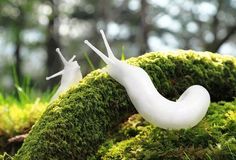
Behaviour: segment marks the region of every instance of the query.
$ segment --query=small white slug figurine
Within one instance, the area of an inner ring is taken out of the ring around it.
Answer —
[[[198,124],[202,120],[206,113],[210,104],[210,96],[207,90],[203,87],[199,85],[194,85],[188,88],[180,97],[177,101],[171,101],[162,96],[156,89],[147,73],[143,69],[139,67],[130,65],[117,59],[114,55],[109,45],[105,36],[104,32],[102,30],[100,31],[108,53],[108,57],[96,48],[87,40],[84,41],[92,50],[98,54],[107,65],[107,71],[109,75],[125,87],[129,97],[137,110],[143,117],[147,121],[161,128],[168,129],[177,129],[190,128]]]
[[[64,65],[64,69],[52,75],[53,76],[46,77],[46,80],[49,80],[55,77],[62,75],[61,82],[60,86],[59,87],[56,92],[51,99],[51,101],[55,100],[61,93],[67,91],[72,85],[76,84],[82,79],[82,75],[80,70],[80,66],[78,65],[77,61],[74,61],[75,57],[76,57],[75,55],[68,61],[64,58],[59,48],[57,48],[56,51],[59,54],[60,58]]]

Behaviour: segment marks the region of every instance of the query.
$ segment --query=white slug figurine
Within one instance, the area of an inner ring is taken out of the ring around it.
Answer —
[[[71,86],[76,84],[82,79],[82,75],[80,70],[80,66],[78,65],[77,61],[74,61],[75,57],[76,57],[75,55],[68,61],[64,58],[59,48],[57,48],[56,51],[59,54],[60,58],[64,65],[64,69],[52,75],[53,76],[46,77],[46,80],[49,80],[55,77],[62,75],[61,82],[60,86],[59,87],[56,92],[51,99],[51,101],[55,100],[61,93],[67,91]]]
[[[159,93],[154,86],[150,78],[146,72],[142,68],[135,66],[130,65],[117,59],[114,55],[109,45],[104,33],[101,29],[101,33],[108,53],[108,57],[96,48],[87,40],[84,41],[92,50],[98,54],[107,65],[107,71],[109,75],[125,87],[129,97],[137,110],[143,117],[147,121],[161,128],[168,129],[177,129],[190,128],[198,124],[202,120],[206,113],[210,104],[210,96],[207,90],[203,87],[199,85],[194,85],[188,88],[180,97],[176,102],[168,100]]]

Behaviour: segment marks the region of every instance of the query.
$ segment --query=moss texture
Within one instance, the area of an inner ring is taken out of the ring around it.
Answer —
[[[230,160],[236,159],[236,99],[232,102],[227,102],[212,103],[205,118],[195,127],[191,129],[175,131],[169,131],[155,127],[146,122],[139,114],[132,115],[129,119],[115,130],[113,135],[109,138],[100,146],[96,156],[90,157],[90,159],[117,160],[144,160],[159,159],[163,160],[198,159],[209,159],[220,160],[225,159]]]
[[[19,160],[50,159],[85,159],[92,156],[97,150],[100,144],[104,142],[112,128],[120,123],[135,112],[135,110],[130,101],[123,87],[107,75],[100,70],[96,70],[84,78],[77,87],[71,89],[48,107],[39,120],[34,126],[25,141],[23,145],[14,158]],[[205,52],[181,51],[163,53],[159,52],[146,54],[137,58],[128,59],[128,63],[139,66],[147,71],[156,87],[160,93],[168,98],[175,99],[189,86],[195,84],[200,84],[207,88],[211,95],[212,100],[216,101],[221,100],[231,100],[236,94],[236,59],[232,57],[228,57]]]

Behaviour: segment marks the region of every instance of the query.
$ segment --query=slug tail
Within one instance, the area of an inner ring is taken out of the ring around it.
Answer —
[[[100,32],[102,36],[106,49],[108,53],[108,57],[114,60],[118,60],[117,59],[114,55],[110,47],[104,32],[103,30],[100,30]]]
[[[99,50],[94,46],[87,40],[85,40],[84,43],[90,47],[104,62],[109,65],[110,64],[112,63],[111,59],[110,59],[107,57]]]

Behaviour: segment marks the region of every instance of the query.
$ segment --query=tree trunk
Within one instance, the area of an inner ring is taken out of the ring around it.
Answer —
[[[53,7],[55,2],[51,1],[52,6],[53,10],[52,16],[50,17],[49,18],[49,22],[47,28],[47,37],[46,44],[47,58],[46,62],[47,70],[47,75],[51,75],[55,73],[60,70],[61,70],[62,66],[61,67],[61,62],[57,54],[56,53],[55,49],[58,48],[59,48],[59,36],[57,35],[57,31],[55,31],[55,20],[58,16],[55,10],[57,10]],[[49,86],[52,87],[56,84],[57,84],[60,78],[59,76],[58,78],[52,79],[49,81],[48,82]]]
[[[212,42],[214,43],[206,44],[205,48],[207,51],[216,52],[217,52],[222,45],[233,36],[236,32],[236,26],[231,26],[233,27],[229,27],[227,31],[227,33],[224,38],[220,39],[216,39]]]
[[[147,5],[148,5],[146,1],[147,0],[141,0],[141,12],[140,10],[141,18],[141,23],[140,28],[141,26],[141,32],[140,47],[140,54],[143,54],[148,51],[148,46],[147,42],[148,36],[148,27],[146,21],[147,13],[146,9],[147,11]]]
[[[22,61],[20,55],[21,42],[20,37],[20,31],[17,31],[15,46],[14,57],[15,55],[15,67],[16,75],[18,80],[19,81],[14,83],[18,83],[18,82],[20,83],[22,79],[21,64]]]
[[[25,15],[23,14],[23,10],[20,6],[19,9],[19,16],[17,20],[16,21],[16,22],[13,27],[15,32],[13,32],[14,34],[14,38],[15,48],[14,52],[15,62],[15,68],[16,74],[17,78],[16,76],[18,82],[14,82],[16,83],[20,83],[22,79],[22,73],[21,68],[22,60],[20,55],[20,51],[22,43],[21,40],[20,36],[22,29],[23,31],[24,25]]]

